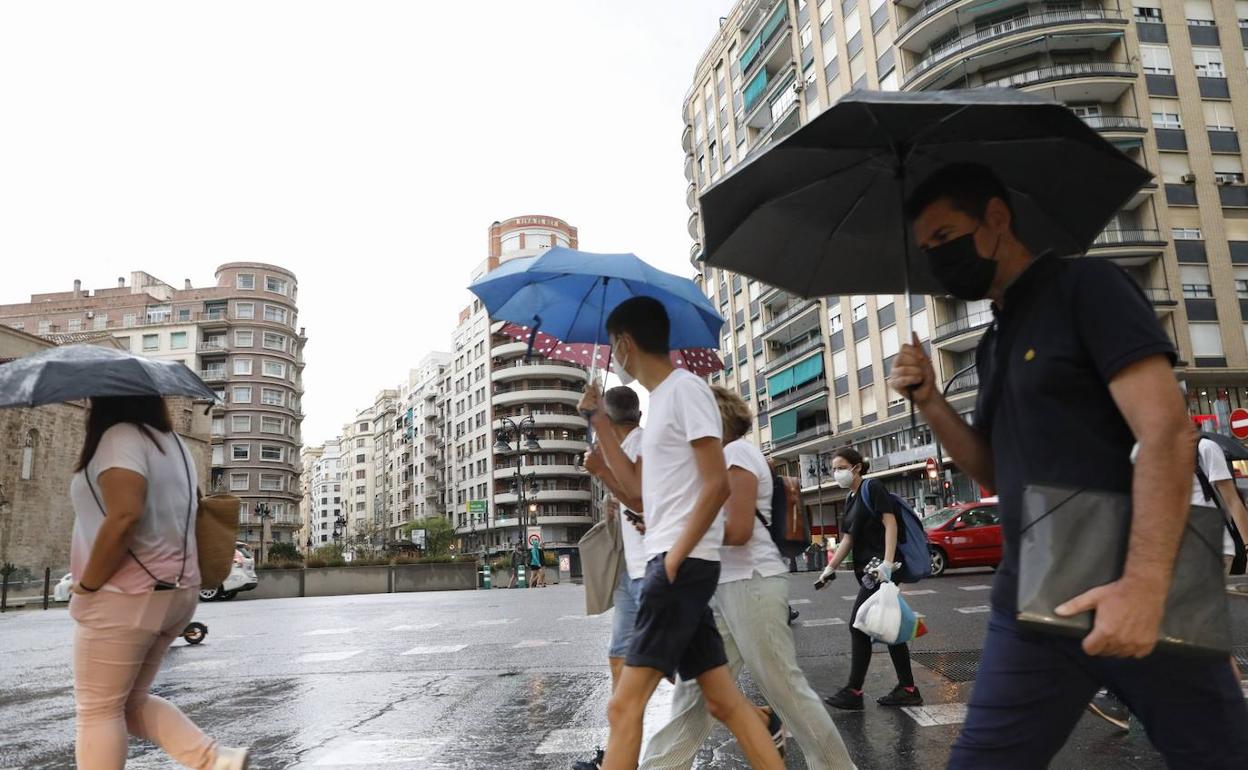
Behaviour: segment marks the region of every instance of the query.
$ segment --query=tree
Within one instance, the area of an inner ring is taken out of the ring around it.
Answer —
[[[447,554],[454,537],[454,533],[451,523],[444,517],[435,515],[419,519],[414,522],[411,529],[425,529],[425,556],[438,556]]]
[[[269,545],[266,556],[269,561],[278,561],[282,560],[293,561],[298,561],[302,558],[294,544],[287,542],[276,542]]]

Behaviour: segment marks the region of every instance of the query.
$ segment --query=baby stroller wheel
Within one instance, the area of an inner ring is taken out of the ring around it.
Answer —
[[[202,642],[205,638],[208,632],[207,628],[204,624],[197,622],[191,622],[185,629],[182,635],[187,642],[192,645],[196,645]]]

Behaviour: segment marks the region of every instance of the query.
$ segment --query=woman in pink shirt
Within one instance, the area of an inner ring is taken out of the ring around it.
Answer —
[[[76,518],[71,551],[71,570],[76,579],[69,613],[76,622],[74,656],[77,767],[83,770],[114,770],[125,766],[128,734],[156,743],[182,765],[200,770],[244,770],[248,763],[248,750],[217,746],[174,705],[148,692],[166,651],[194,615],[200,581],[195,535],[196,479],[194,460],[173,429],[163,399],[156,396],[92,398],[81,461],[69,487]]]

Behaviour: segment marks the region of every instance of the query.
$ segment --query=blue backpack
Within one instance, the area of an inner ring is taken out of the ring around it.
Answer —
[[[902,566],[893,574],[893,581],[899,583],[913,583],[931,575],[931,557],[928,547],[929,540],[920,520],[908,502],[892,492],[888,492],[894,506],[900,529],[896,555]],[[875,517],[880,515],[872,509],[870,501],[869,479],[864,478],[860,490],[861,499],[867,510]]]

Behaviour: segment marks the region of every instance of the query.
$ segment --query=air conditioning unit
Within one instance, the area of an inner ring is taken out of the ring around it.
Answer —
[[[1230,185],[1234,183],[1234,179],[1227,177],[1220,176],[1216,178],[1216,183],[1219,185]]]
[[[85,315],[87,319],[92,319],[95,317],[95,313],[92,311],[87,311]]]
[[[1189,173],[1181,176],[1181,182],[1186,184],[1190,184],[1195,183],[1196,179],[1195,174]]]
[[[799,80],[801,79],[793,81],[792,88],[793,92],[799,96],[803,93],[807,86],[806,80]]]

